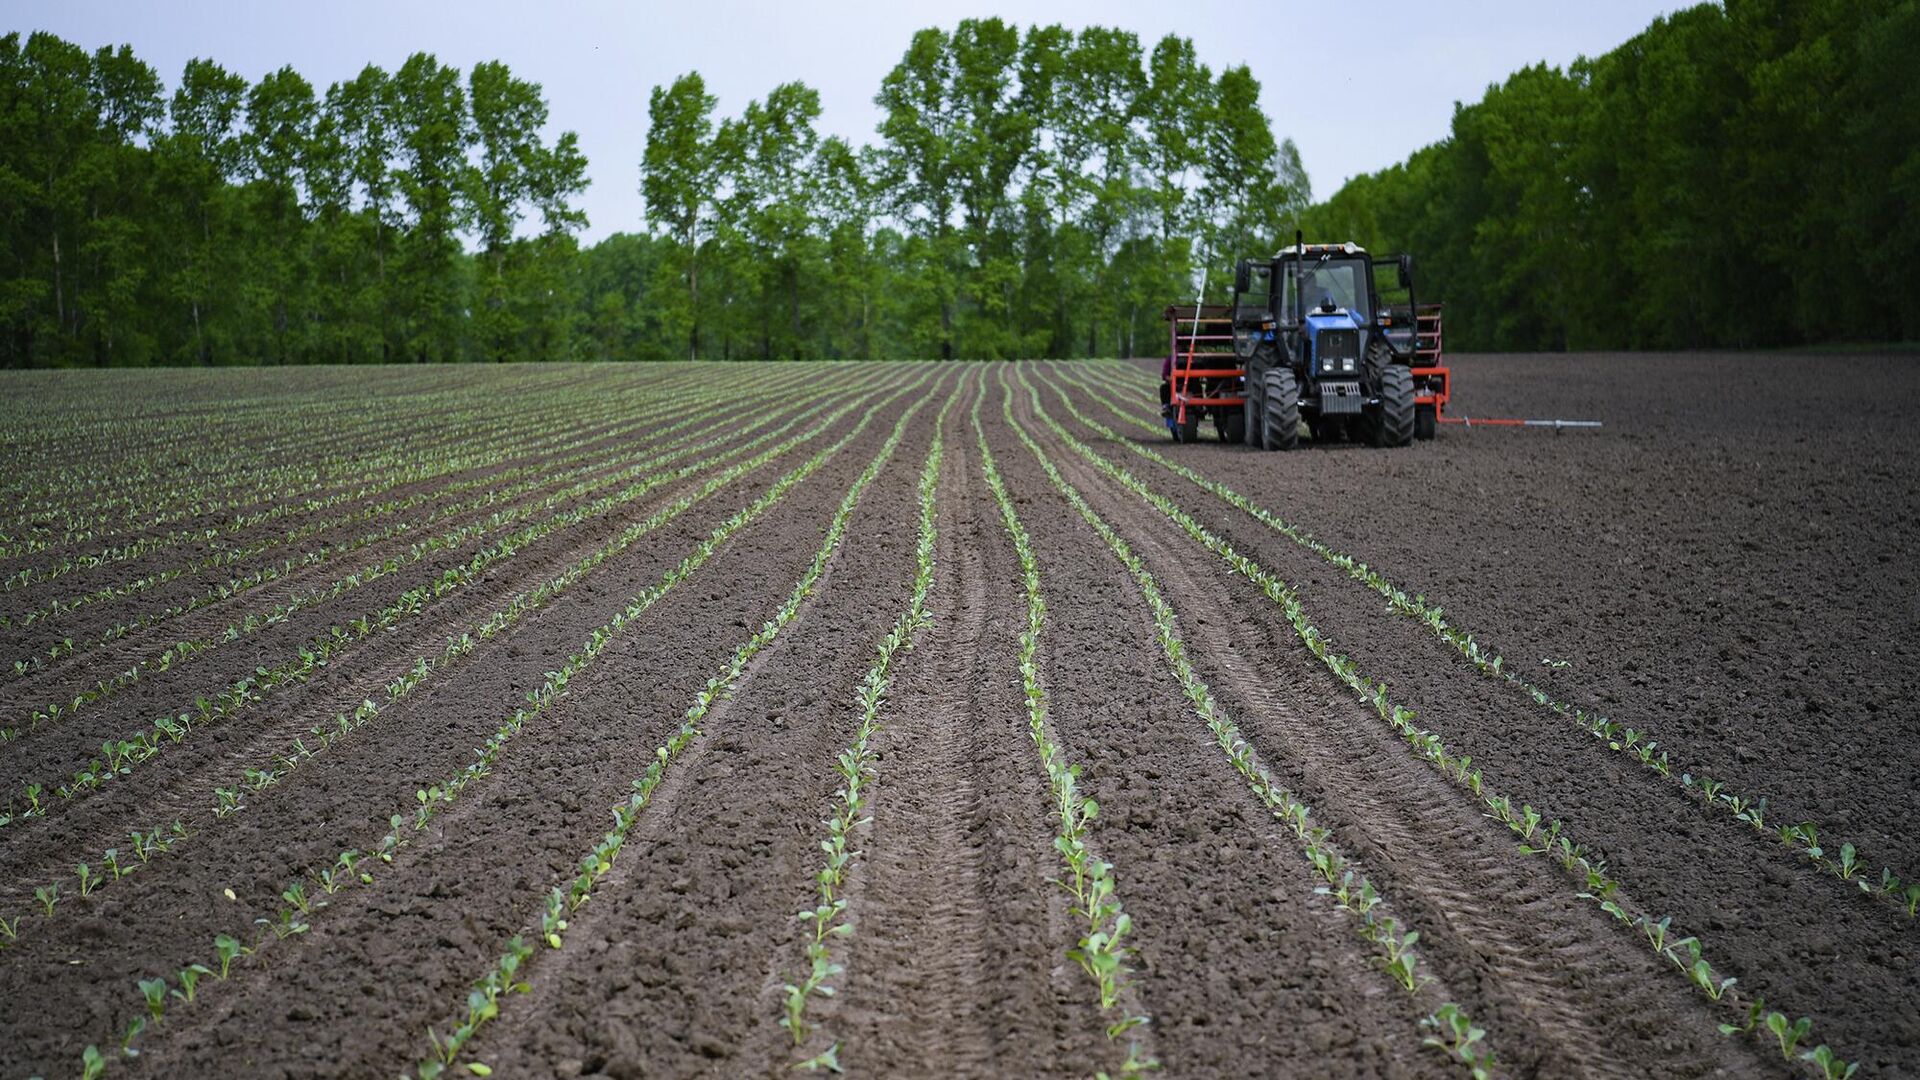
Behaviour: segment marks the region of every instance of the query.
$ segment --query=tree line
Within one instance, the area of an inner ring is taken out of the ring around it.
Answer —
[[[191,60],[169,96],[154,70],[124,46],[89,52],[49,34],[0,37],[0,232],[0,362],[10,366],[57,364],[198,364],[490,359],[564,352],[574,320],[557,282],[570,274],[586,164],[572,133],[542,141],[548,110],[537,85],[515,78],[503,63],[481,63],[466,75],[419,53],[391,73],[374,66],[321,92],[290,67],[252,83],[209,60]],[[523,236],[520,223],[537,217],[538,235]]]
[[[1447,301],[1447,339],[1451,347],[1498,350],[1733,347],[1920,340],[1920,81],[1913,77],[1920,8],[1913,0],[1728,0],[1674,13],[1610,52],[1562,70],[1541,64],[1517,72],[1472,105],[1456,108],[1449,137],[1382,172],[1355,178],[1307,215],[1310,231],[1418,253],[1422,295]]]
[[[0,365],[185,364],[553,359],[1007,357],[1129,354],[1156,348],[1164,303],[1193,293],[1192,268],[1266,246],[1307,206],[1309,187],[1292,142],[1276,140],[1246,67],[1210,71],[1187,40],[1169,35],[1149,49],[1125,30],[1014,26],[989,18],[918,32],[875,96],[884,116],[871,146],[820,135],[818,92],[792,81],[724,117],[696,72],[653,90],[638,180],[647,207],[646,229],[579,246],[586,163],[572,132],[546,137],[548,106],[540,88],[493,61],[463,73],[421,52],[390,73],[374,65],[321,91],[289,67],[250,83],[208,59],[189,62],[172,92],[127,46],[88,52],[49,33],[0,38],[0,327]]]
[[[189,62],[172,91],[126,46],[89,52],[47,33],[0,37],[0,366],[470,360],[1049,357],[1155,354],[1162,346],[1161,308],[1194,293],[1198,273],[1218,300],[1234,258],[1271,251],[1301,225],[1312,237],[1416,254],[1422,298],[1447,301],[1449,346],[1480,349],[1755,346],[1920,339],[1920,94],[1906,53],[1920,35],[1917,0],[1731,0],[1671,14],[1604,56],[1519,71],[1455,113],[1448,137],[1314,205],[1296,148],[1272,132],[1255,78],[1243,65],[1212,71],[1187,40],[979,19],[918,32],[875,93],[882,119],[869,145],[821,135],[819,94],[790,81],[725,116],[696,71],[653,89],[636,178],[647,218],[593,246],[579,245],[587,165],[572,132],[550,135],[543,90],[493,61],[463,73],[424,53],[319,89],[288,67],[252,83],[206,59]]]

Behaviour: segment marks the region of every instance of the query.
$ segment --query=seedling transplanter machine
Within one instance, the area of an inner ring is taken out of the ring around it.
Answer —
[[[1411,255],[1376,258],[1354,243],[1309,245],[1297,240],[1268,261],[1241,260],[1236,267],[1232,305],[1172,305],[1165,310],[1170,336],[1162,414],[1175,441],[1198,441],[1203,420],[1210,419],[1220,439],[1272,450],[1295,449],[1303,431],[1319,443],[1347,439],[1380,447],[1403,447],[1434,436],[1441,422],[1498,426],[1599,427],[1599,421],[1455,418],[1444,415],[1451,396],[1451,373],[1444,361],[1443,307],[1416,300]],[[1376,268],[1392,266],[1397,287],[1384,296],[1376,281]]]

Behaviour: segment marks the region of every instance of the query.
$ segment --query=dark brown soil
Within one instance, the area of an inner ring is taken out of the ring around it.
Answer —
[[[1449,1000],[1485,1027],[1503,1077],[1811,1075],[1761,1036],[1720,1036],[1745,1010],[1708,1000],[1634,928],[1612,919],[1416,753],[1305,650],[1271,599],[1047,428],[1009,366],[825,367],[763,403],[677,437],[752,439],[825,384],[888,399],[859,435],[640,617],[387,866],[329,897],[285,940],[253,924],[283,908],[282,889],[378,839],[421,789],[454,773],[591,631],[865,411],[705,498],[226,818],[211,814],[211,793],[397,677],[504,603],[705,482],[735,457],[531,545],[315,674],[88,795],[0,827],[0,913],[18,936],[0,954],[0,1076],[73,1075],[90,1043],[123,1075],[409,1075],[465,1013],[467,992],[612,824],[609,814],[725,658],[775,610],[811,560],[833,511],[909,404],[923,403],[799,614],[707,718],[556,951],[544,947],[462,1057],[514,1076],[779,1076],[828,1046],[859,1076],[1089,1075],[1118,1065],[1131,1038],[1170,1075],[1465,1076],[1423,1040],[1422,1017]],[[1059,408],[1058,386],[1090,417],[1226,485],[1420,595],[1554,697],[1652,732],[1678,763],[1769,802],[1768,822],[1814,821],[1829,852],[1854,842],[1869,867],[1920,880],[1920,839],[1905,821],[1920,778],[1913,641],[1920,640],[1920,468],[1901,413],[1920,375],[1911,358],[1767,355],[1457,357],[1455,413],[1604,419],[1599,432],[1458,428],[1404,452],[1335,445],[1275,456],[1217,444],[1174,446],[1122,418],[1154,419],[1150,373],[1117,365],[1023,365],[1052,418],[1296,589],[1315,627],[1504,793],[1566,823],[1634,903],[1699,939],[1736,996],[1814,1019],[1813,1037],[1874,1076],[1920,1075],[1916,923],[1619,754],[1455,651],[1334,565]],[[130,498],[124,542],[169,508],[133,482],[30,497],[32,471],[77,467],[135,477],[180,461],[239,471],[198,483],[233,493],[304,459],[272,434],[290,416],[337,477],[461,430],[502,458],[364,503],[565,455],[584,455],[520,502],[653,451],[612,405],[642,408],[698,378],[749,394],[794,370],[744,365],[473,371],[85,373],[18,376],[0,398],[0,463],[27,516]],[[1017,660],[1026,593],[966,412],[978,392],[989,445],[1038,557],[1047,612],[1038,659],[1053,732],[1102,810],[1090,836],[1134,922],[1127,1005],[1152,1019],[1118,1041],[1077,963],[1046,776],[1029,734]],[[781,1025],[783,986],[803,970],[802,927],[861,682],[912,586],[918,472],[948,393],[931,624],[899,659],[875,743],[878,773],[846,889],[849,935],[834,940],[836,994],[808,1006],[817,1033],[798,1049]],[[1384,972],[1282,824],[1247,789],[1175,680],[1139,587],[1001,416],[1002,384],[1015,391],[1015,423],[1140,556],[1174,610],[1188,658],[1276,779],[1296,792],[1419,940],[1425,985],[1409,995]],[[1,800],[82,764],[103,738],[122,736],[474,554],[470,543],[235,641],[0,748]],[[0,684],[6,717],[413,542],[410,533]],[[223,932],[260,946],[119,1051],[122,1031],[147,1010],[135,982],[206,963]],[[130,876],[82,898],[72,867],[176,818],[192,835]],[[210,549],[186,544],[0,597],[0,612],[180,564]],[[179,600],[213,579],[202,573],[55,623],[91,633]],[[434,499],[343,534],[432,515]],[[301,524],[297,515],[221,541],[239,544]],[[60,882],[51,918],[33,890]],[[565,416],[523,439],[526,416]],[[5,630],[10,649],[47,632]]]

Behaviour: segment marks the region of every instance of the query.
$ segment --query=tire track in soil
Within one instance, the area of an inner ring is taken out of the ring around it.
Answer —
[[[887,630],[912,589],[916,479],[931,433],[909,431],[854,510],[847,533],[794,623],[751,662],[738,690],[710,715],[699,738],[661,784],[590,903],[571,915],[565,949],[542,955],[532,971],[530,996],[516,1000],[466,1048],[466,1058],[486,1061],[501,1075],[550,1076],[605,1075],[790,1075],[791,1040],[779,1025],[783,984],[802,955],[796,911],[810,903],[818,855],[816,819],[825,813],[835,757],[846,742],[873,641]],[[756,575],[763,620],[797,574],[783,580]],[[851,486],[818,489],[822,505]],[[849,470],[865,467],[872,453],[850,460]],[[927,412],[946,387],[928,393]]]
[[[1024,395],[1016,392],[1016,409],[1071,482],[1108,521],[1126,522],[1124,536],[1154,573],[1181,616],[1194,664],[1236,716],[1254,748],[1364,865],[1368,875],[1421,936],[1424,963],[1440,972],[1471,1016],[1489,1029],[1503,1074],[1560,1077],[1695,1076],[1725,1070],[1747,1076],[1770,1071],[1762,1058],[1717,1033],[1720,1015],[1705,1007],[1645,948],[1618,933],[1596,906],[1572,903],[1556,866],[1545,860],[1518,861],[1513,836],[1402,746],[1398,737],[1319,668],[1263,593],[1233,588],[1214,557],[1065,445],[1025,409]],[[1634,1050],[1653,1044],[1663,1048],[1651,1061]]]
[[[992,509],[963,407],[950,416],[941,484],[932,627],[906,660],[875,739],[879,774],[849,910],[856,929],[845,947],[846,984],[821,1009],[825,1029],[843,1038],[841,1060],[853,1073],[876,1076],[1069,1076],[1075,1061],[1097,1060],[1107,1052],[1083,994],[1061,996],[1054,987],[1080,974],[1060,964],[1071,937],[1054,904],[1052,831],[1047,826],[1048,793],[1032,759],[1017,671],[1016,629],[1025,622],[1017,564]],[[963,404],[975,390],[962,386]]]
[[[1135,924],[1136,970],[1133,981],[1151,1016],[1156,1055],[1169,1075],[1453,1076],[1440,1055],[1421,1046],[1420,1011],[1373,963],[1347,920],[1312,891],[1317,880],[1282,832],[1283,827],[1241,783],[1164,668],[1148,614],[1130,578],[1049,481],[994,408],[988,430],[1009,489],[1040,552],[1053,634],[1042,641],[1055,729],[1086,768],[1081,785],[1102,806],[1093,839],[1113,865]]]
[[[1914,978],[1915,931],[1811,875],[1797,856],[1754,837],[1749,827],[1699,805],[1552,712],[1485,676],[1413,620],[1386,610],[1384,601],[1339,570],[1187,483],[1154,469],[1143,480],[1292,587],[1316,624],[1365,673],[1382,680],[1459,754],[1469,755],[1492,786],[1550,818],[1564,817],[1593,856],[1608,862],[1643,906],[1674,919],[1676,931],[1701,934],[1714,967],[1775,1007],[1815,1018],[1815,1039],[1862,1063],[1862,1073],[1920,1076],[1920,979]],[[1115,462],[1134,457],[1082,427],[1083,441]],[[1644,943],[1630,927],[1608,930],[1638,948]],[[1181,535],[1185,548],[1217,565],[1218,559]],[[1250,453],[1222,447],[1234,460],[1264,461]],[[1685,988],[1685,976],[1667,969],[1661,978]]]
[[[203,1076],[232,1071],[236,1054],[252,1054],[246,1071],[312,1076],[370,1073],[349,1063],[360,1058],[413,1060],[427,1025],[465,991],[475,948],[491,948],[531,915],[513,904],[544,899],[545,885],[605,828],[604,815],[721,655],[714,625],[757,625],[753,587],[768,566],[799,558],[822,529],[820,509],[799,497],[816,482],[847,486],[886,434],[868,431],[716,553],[712,564],[673,590],[629,631],[630,665],[597,665],[573,687],[559,722],[529,725],[483,786],[448,809],[387,868],[373,862],[376,886],[340,892],[303,937],[272,942],[261,967],[238,966],[232,986],[202,987],[203,999],[145,1038],[138,1066],[159,1075]],[[356,740],[357,752],[320,758],[292,774],[258,813],[179,858],[158,861],[117,888],[99,912],[23,946],[0,971],[0,998],[11,1000],[32,985],[50,1007],[22,1017],[19,1050],[0,1049],[0,1073],[13,1074],[23,1054],[57,1073],[71,1066],[75,1030],[103,1040],[140,1007],[133,980],[209,957],[213,935],[252,930],[229,922],[274,909],[284,884],[350,846],[366,850],[415,788],[460,768],[476,746],[550,669],[639,588],[654,582],[718,520],[761,493],[755,484],[698,526],[678,518],[682,533],[631,549],[587,594],[584,582],[511,633],[490,664],[421,694]],[[263,1043],[253,1033],[288,1025],[306,1037]],[[629,726],[633,716],[658,717],[661,731],[637,733]],[[617,704],[587,691],[603,687],[618,691]],[[540,830],[560,830],[557,847]],[[240,903],[220,897],[231,885]],[[885,409],[888,424],[902,404]]]
[[[272,699],[232,720],[211,727],[199,738],[168,747],[167,765],[142,768],[28,826],[0,854],[0,880],[25,880],[22,868],[37,868],[50,856],[72,851],[77,837],[99,833],[102,815],[116,822],[126,817],[125,803],[161,799],[158,822],[170,821],[204,799],[215,774],[250,765],[341,710],[351,711],[363,697],[383,698],[385,684],[409,670],[419,655],[437,656],[443,642],[494,610],[501,599],[532,587],[680,497],[701,487],[732,460],[650,492],[625,506],[543,538],[488,568],[483,577],[428,607],[425,615],[405,618],[388,634],[357,643],[306,683],[280,688]],[[781,462],[832,435],[829,431],[729,483],[636,545],[691,544],[711,528],[716,506],[731,506],[741,491],[754,498],[782,473]],[[597,588],[593,573],[570,589],[590,594]],[[787,433],[790,438],[820,419],[815,414]],[[347,680],[343,691],[329,692],[339,679]],[[0,886],[0,895],[18,890]],[[317,697],[324,706],[310,707]]]
[[[1588,675],[1568,677],[1550,668],[1524,677],[1562,702],[1575,702],[1599,715],[1610,714],[1613,721],[1629,727],[1643,722],[1631,718],[1654,712],[1663,713],[1658,730],[1641,734],[1661,740],[1663,758],[1669,749],[1681,758],[1672,765],[1673,779],[1661,779],[1661,786],[1682,782],[1688,771],[1701,776],[1720,776],[1723,782],[1731,780],[1730,791],[1750,798],[1761,793],[1775,800],[1765,816],[1775,824],[1802,822],[1800,811],[1815,809],[1815,824],[1821,831],[1821,842],[1829,860],[1837,859],[1838,850],[1848,839],[1865,841],[1861,857],[1866,881],[1878,883],[1876,871],[1886,862],[1895,871],[1907,864],[1900,853],[1910,846],[1903,834],[1895,836],[1862,817],[1885,818],[1887,808],[1903,802],[1911,767],[1903,774],[1899,755],[1860,756],[1857,738],[1872,737],[1875,727],[1854,725],[1839,734],[1816,726],[1790,725],[1789,740],[1803,744],[1799,747],[1755,747],[1757,741],[1772,740],[1780,731],[1749,726],[1736,737],[1730,737],[1724,725],[1717,723],[1721,700],[1731,702],[1752,697],[1758,700],[1770,696],[1756,683],[1743,683],[1741,689],[1715,696],[1702,680],[1712,681],[1709,670],[1692,660],[1686,695],[1696,707],[1707,697],[1705,710],[1684,706],[1675,698],[1653,690],[1634,692],[1635,701],[1626,704],[1624,715],[1613,707],[1621,702],[1603,678],[1593,682]],[[1731,826],[1732,808],[1717,804],[1707,816],[1730,848],[1746,842],[1752,858],[1768,863],[1768,878],[1784,882],[1786,874],[1798,872],[1801,888],[1823,888],[1852,902],[1877,906],[1888,919],[1914,927],[1888,898],[1866,895],[1856,881],[1844,880],[1805,859],[1797,844],[1781,845],[1770,832]],[[1714,630],[1719,621],[1698,618],[1698,583],[1672,598],[1677,617],[1665,620],[1665,632],[1641,642],[1643,646],[1627,662],[1628,671],[1639,671],[1663,660],[1671,662],[1675,638],[1700,639],[1702,629]],[[1254,494],[1247,496],[1258,504],[1287,507],[1286,517],[1297,520],[1302,510],[1298,479],[1285,472],[1272,475],[1243,472],[1233,477],[1233,484]],[[1807,754],[1808,747],[1815,747],[1830,761],[1838,757],[1857,767],[1879,760],[1875,768],[1882,776],[1901,773],[1903,782],[1893,785],[1903,797],[1885,798],[1886,783],[1852,774],[1852,778],[1865,786],[1847,790],[1825,783],[1832,769],[1822,769]],[[1645,620],[1594,618],[1590,607],[1587,618],[1571,623],[1563,621],[1544,627],[1532,624],[1519,632],[1544,648],[1552,630],[1583,629],[1591,634],[1595,625],[1613,626],[1615,632],[1643,633]],[[1493,605],[1519,604],[1503,591],[1508,582],[1498,582],[1492,590],[1482,586],[1477,593],[1455,594],[1447,609]],[[1406,564],[1405,541],[1375,527],[1369,558]],[[1844,613],[1827,612],[1827,621],[1845,623],[1851,632],[1877,642],[1899,636],[1884,625],[1863,624]],[[1494,629],[1494,637],[1511,640],[1516,636],[1503,618],[1473,619],[1468,627],[1455,612],[1452,621],[1462,631]],[[1428,588],[1438,584],[1459,585],[1462,579],[1459,567],[1453,564],[1455,552],[1450,548],[1439,556],[1451,566],[1436,578],[1430,569],[1424,576]],[[1740,781],[1741,768],[1728,771],[1734,763],[1728,760],[1729,753],[1740,762],[1771,762],[1774,770],[1756,780]],[[1095,418],[1126,416],[1119,406],[1074,386],[1074,390],[1100,406]],[[1885,687],[1875,684],[1867,692],[1864,707],[1869,714],[1878,713],[1888,700],[1880,696]],[[1418,565],[1433,556],[1424,551],[1413,559],[1414,569],[1394,572],[1411,574],[1397,582],[1403,585],[1423,580]],[[1745,627],[1735,632],[1707,633],[1706,640],[1751,642]],[[1433,499],[1429,484],[1411,473],[1402,482],[1411,481],[1411,489]],[[1220,467],[1218,454],[1210,464],[1200,460],[1173,463],[1196,471]],[[1343,521],[1342,530],[1348,533],[1368,531],[1366,521]],[[1508,684],[1503,687],[1531,705],[1531,696],[1522,685]],[[1562,715],[1567,730],[1589,734],[1574,716]],[[1721,609],[1723,593],[1709,588],[1716,595],[1706,603],[1711,611]],[[1146,446],[1155,441],[1136,437],[1122,440],[1130,446]],[[1179,447],[1162,445],[1159,452],[1178,458]],[[1806,632],[1825,639],[1831,637],[1810,623]],[[1166,480],[1176,489],[1188,486],[1188,478]],[[1799,664],[1807,664],[1807,649],[1792,653]],[[1495,535],[1501,522],[1495,520],[1481,524]],[[1544,650],[1562,655],[1578,655],[1553,647]],[[1707,732],[1698,731],[1701,717],[1708,719]],[[1691,506],[1700,500],[1683,494],[1682,498]],[[1480,645],[1487,647],[1489,637],[1477,634]],[[1635,676],[1633,683],[1646,686],[1648,680]],[[1139,460],[1138,455],[1119,455],[1129,461]],[[1158,478],[1158,467],[1144,471]],[[1868,685],[1856,679],[1855,688]],[[1681,746],[1671,744],[1672,739],[1682,740]],[[1618,655],[1618,648],[1610,648],[1610,655]],[[1413,590],[1417,594],[1423,589],[1416,583]],[[1507,672],[1519,671],[1519,667],[1509,666]],[[1304,482],[1311,491],[1311,477]],[[1696,802],[1690,794],[1683,801]],[[1790,686],[1797,677],[1787,676]],[[1736,532],[1745,527],[1736,522]],[[1878,655],[1869,647],[1867,655]],[[1285,493],[1275,496],[1276,487]],[[1563,477],[1549,476],[1557,482]]]

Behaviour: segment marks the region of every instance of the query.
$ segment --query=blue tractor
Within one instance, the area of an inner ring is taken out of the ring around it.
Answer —
[[[1418,403],[1413,369],[1418,351],[1411,256],[1377,260],[1355,244],[1304,244],[1296,233],[1296,243],[1266,261],[1242,260],[1237,266],[1231,319],[1234,356],[1245,368],[1243,413],[1235,427],[1248,444],[1270,450],[1295,449],[1303,427],[1315,441],[1351,440],[1379,447],[1403,447],[1433,435],[1433,404]],[[1407,302],[1398,312],[1383,306],[1374,274],[1376,263],[1393,265]]]

